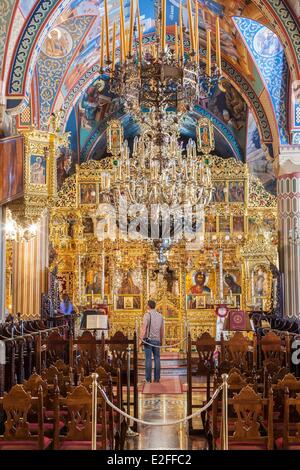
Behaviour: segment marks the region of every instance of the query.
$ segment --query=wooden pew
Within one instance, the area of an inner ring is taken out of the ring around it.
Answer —
[[[33,397],[25,391],[23,386],[18,384],[12,387],[10,391],[0,398],[0,406],[3,408],[6,418],[4,425],[5,428],[4,433],[0,438],[0,450],[43,450],[48,448],[51,444],[51,439],[44,436],[44,421],[43,394],[40,388],[37,397]],[[28,418],[28,414],[34,408],[38,418],[38,429],[36,434],[31,433]]]
[[[82,335],[76,339],[70,336],[69,345],[69,363],[71,367],[78,368],[83,368],[86,376],[94,371],[101,363],[101,361],[105,359],[105,340],[103,334],[100,340],[96,339],[95,335],[89,331],[85,331]]]
[[[115,370],[120,369],[122,386],[127,386],[128,356],[128,348],[131,347],[130,383],[133,388],[133,402],[130,398],[130,405],[133,405],[133,414],[135,418],[138,418],[138,340],[137,335],[135,332],[132,340],[130,339],[121,332],[116,332],[115,335],[110,338],[105,340],[105,345],[109,347],[109,351],[110,357],[100,363],[107,371],[110,367]],[[137,431],[137,423],[134,423],[134,430]],[[127,391],[126,393],[126,402],[127,400]]]
[[[200,381],[195,386],[193,383],[193,377],[206,377],[206,402],[209,401],[211,394],[211,378],[213,377],[215,370],[215,351],[219,343],[212,338],[209,333],[205,333],[200,337],[193,341],[189,332],[188,337],[187,360],[187,414],[189,415],[193,413],[194,409],[199,409],[201,406],[201,402],[196,404],[193,402],[193,398],[200,395]],[[192,421],[191,419],[189,422],[189,432],[191,433],[195,432]],[[197,353],[197,357],[193,357],[192,351],[193,345],[196,349]],[[202,418],[202,422],[204,429],[205,427],[206,417],[203,414]]]

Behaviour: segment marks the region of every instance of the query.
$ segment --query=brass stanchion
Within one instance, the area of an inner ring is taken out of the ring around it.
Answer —
[[[131,349],[130,344],[127,349],[127,414],[130,415],[130,380],[131,362]],[[138,436],[138,433],[134,432],[130,427],[131,423],[129,417],[128,420],[128,425],[126,435],[126,437],[133,437]]]
[[[222,399],[222,450],[228,450],[228,374],[223,374],[222,377],[223,382]]]
[[[92,386],[92,450],[96,450],[97,448],[97,391],[98,383],[97,385],[98,374],[93,372],[92,377],[92,381],[93,379]]]

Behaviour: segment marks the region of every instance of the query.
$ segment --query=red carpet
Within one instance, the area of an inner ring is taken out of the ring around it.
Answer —
[[[160,383],[145,383],[143,387],[142,393],[147,394],[180,394],[182,393],[182,389],[181,382],[178,376],[173,377],[173,376],[169,377],[162,377]]]

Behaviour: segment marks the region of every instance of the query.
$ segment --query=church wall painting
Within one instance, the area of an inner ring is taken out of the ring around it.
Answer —
[[[47,36],[44,42],[42,47],[42,51],[49,57],[54,58],[62,58],[69,54],[73,46],[73,42],[72,37],[68,31],[62,27],[58,26],[50,31]]]
[[[268,161],[267,156],[268,152],[268,148],[263,149],[260,138],[259,133],[253,114],[249,111],[248,116],[248,129],[247,140],[246,161],[249,167],[250,171],[253,175],[261,180],[266,190],[275,195],[276,193],[276,181],[274,172],[273,165],[271,158]]]
[[[47,181],[47,163],[45,158],[39,155],[31,155],[30,160],[30,183],[36,185],[46,185]]]
[[[186,274],[186,308],[189,310],[200,310],[209,307],[212,296],[212,287],[211,278],[212,274],[204,270],[194,270],[191,272]]]
[[[229,306],[232,308],[240,307],[242,303],[242,284],[241,271],[237,269],[238,270],[232,270],[225,272],[224,277],[223,275],[224,296]]]
[[[118,271],[115,276],[115,286],[114,305],[115,311],[142,311],[142,294],[143,290],[141,270],[137,269],[126,271]]]
[[[85,205],[95,205],[97,202],[97,187],[95,183],[82,183],[80,186],[80,204]]]

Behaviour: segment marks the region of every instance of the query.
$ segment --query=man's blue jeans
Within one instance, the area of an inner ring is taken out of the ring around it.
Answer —
[[[161,345],[160,341],[152,340],[148,340],[147,342],[154,346],[152,346],[148,345],[149,344],[144,344],[145,357],[146,363],[146,377],[145,377],[147,382],[151,382],[152,378],[152,353],[154,357],[154,380],[159,382],[160,378],[160,371],[161,367],[160,362],[160,348],[156,347],[153,347],[155,346],[159,346]]]

